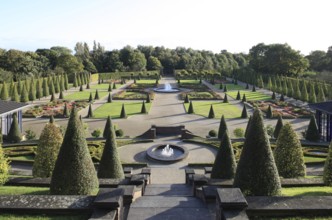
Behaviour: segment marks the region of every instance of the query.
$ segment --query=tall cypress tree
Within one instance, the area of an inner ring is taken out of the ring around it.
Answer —
[[[11,101],[20,102],[20,98],[18,94],[17,87],[18,86],[14,85],[11,97]]]
[[[304,102],[308,102],[309,100],[307,89],[306,84],[304,81],[303,84],[301,91],[301,100]]]
[[[2,88],[1,90],[0,99],[5,101],[8,100],[9,96],[8,93],[8,89],[6,83],[7,82],[3,82]]]
[[[332,141],[329,146],[328,154],[326,159],[325,162],[323,176],[324,184],[328,186],[332,186]]]
[[[65,87],[65,79],[64,75],[62,75],[58,76],[60,77],[60,91],[65,91],[66,90]]]
[[[276,139],[278,138],[279,134],[280,131],[283,126],[283,122],[282,117],[281,115],[278,115],[278,120],[274,130],[274,134],[273,134]]]
[[[59,79],[57,76],[56,79],[54,83],[55,93],[59,93],[60,91],[60,86]]]
[[[91,158],[84,134],[85,134],[82,122],[78,118],[77,110],[74,107],[71,113],[66,131],[53,172],[51,180],[50,189],[51,194],[60,195],[87,195],[92,193],[98,186],[98,181],[96,171]]]
[[[212,105],[212,103],[209,111],[208,118],[215,118],[215,115],[214,110]]]
[[[98,171],[98,177],[101,178],[116,178],[120,179],[124,178],[124,174],[119,155],[117,151],[117,144],[115,139],[116,137],[114,129],[114,127],[111,120],[110,119],[110,124],[111,125],[104,129],[108,129],[105,145],[101,159]]]
[[[219,126],[218,133],[218,138],[221,139],[222,139],[223,135],[227,132],[228,132],[228,130],[224,115],[222,115]]]
[[[40,100],[43,96],[42,91],[42,84],[40,79],[38,77],[36,84],[36,98]]]
[[[48,88],[49,86],[49,94],[54,94],[55,92],[54,84],[52,79],[50,77]]]
[[[122,110],[121,108],[120,118],[127,118],[127,117],[124,104],[122,104]]]
[[[275,160],[279,175],[285,178],[296,178],[305,176],[305,170],[304,159],[303,155],[302,146],[296,134],[291,125],[287,122],[280,131],[276,144],[276,149],[274,150],[274,154]]]
[[[49,95],[49,90],[46,76],[44,79],[43,77],[43,86],[42,84],[43,88],[43,96],[45,97]]]
[[[231,141],[228,134],[227,130],[224,134],[220,143],[220,146],[212,168],[211,177],[213,179],[230,179],[234,178],[236,169],[236,162],[232,145]]]
[[[315,116],[313,115],[312,115],[309,123],[308,128],[306,132],[306,136],[305,139],[311,141],[318,141],[320,139],[320,135],[318,127]]]
[[[64,76],[64,84],[65,90],[68,90],[69,88],[68,76],[66,73]]]
[[[281,186],[277,168],[275,163],[268,136],[264,126],[263,118],[259,109],[255,109],[245,141],[237,168],[234,180],[234,187],[239,187],[245,195],[264,196],[272,196],[280,194]]]
[[[243,108],[241,115],[241,118],[248,118],[248,114],[247,109],[245,104],[244,103]]]
[[[312,103],[316,103],[317,101],[316,95],[314,87],[314,84],[312,83],[311,82],[310,87],[309,102]]]
[[[77,86],[79,86],[77,76],[77,75],[76,73],[74,77],[73,85],[76,89]]]
[[[23,84],[21,93],[20,100],[22,102],[28,102],[29,100],[28,93],[26,89],[24,84]]]
[[[12,121],[9,132],[7,136],[8,141],[16,143],[20,142],[22,139],[22,137],[20,129],[18,123],[17,115],[15,112],[12,116]]]

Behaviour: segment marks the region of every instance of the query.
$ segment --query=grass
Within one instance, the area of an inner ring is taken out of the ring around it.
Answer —
[[[101,83],[103,84],[98,84],[90,85],[90,88],[96,90],[94,89],[103,90],[108,90],[109,86],[109,83]],[[124,85],[118,84],[114,84],[116,85],[116,89],[120,88],[120,87]],[[111,88],[113,89],[113,84],[112,82]]]
[[[320,162],[325,162],[326,158],[314,157],[304,156],[305,163]]]
[[[103,105],[98,108],[93,112],[94,116],[94,118],[105,118],[109,115],[113,118],[119,118],[120,116],[122,106],[122,102],[114,102],[110,103],[107,103]],[[128,117],[129,116],[137,114],[141,114],[141,112],[142,102],[124,102],[125,106],[125,110]],[[145,103],[147,111],[149,111],[151,104],[152,103]]]
[[[198,80],[180,80],[180,83],[183,84],[198,84],[201,82]]]
[[[235,90],[244,90],[245,88],[243,86],[239,85],[232,84],[223,84],[223,88],[224,88],[225,85],[226,85],[228,91]],[[220,84],[215,84],[214,87],[218,89],[220,89]],[[222,88],[222,92],[223,90]],[[235,97],[236,99],[236,96]]]
[[[332,187],[324,186],[322,187],[296,187],[286,188],[282,188],[282,195],[285,196],[331,196],[332,194]]]
[[[113,96],[114,99],[124,99],[131,100],[135,99],[137,100],[141,99],[142,100],[146,100],[147,96],[147,94],[146,93],[137,91],[137,92],[132,91],[130,92],[126,91],[122,91],[118,93]],[[151,99],[151,96],[150,97]]]
[[[28,187],[18,186],[20,187],[14,186],[1,186],[0,189],[0,195],[49,195],[49,188],[47,187]]]
[[[65,99],[74,100],[88,100],[90,95],[90,92],[92,92],[92,96],[94,99],[95,91],[96,90],[89,91],[88,89],[87,91],[75,92],[65,96]],[[99,95],[100,99],[101,98],[108,95],[108,92],[104,91],[98,91]]]
[[[35,215],[15,214],[0,214],[0,220],[82,220],[89,219],[90,215],[43,215],[39,214]]]
[[[156,84],[156,80],[136,80],[136,84],[152,84],[152,85]]]
[[[244,93],[246,95],[246,99],[249,101],[260,101],[271,100],[271,96],[266,95],[259,92],[254,92],[247,90],[239,90],[241,95],[241,99],[242,99]],[[227,92],[227,95],[231,96],[232,98],[236,99],[237,94],[238,90],[234,91]]]
[[[236,106],[229,103],[225,103],[212,101],[192,101],[195,114],[205,116],[203,117],[208,117],[210,106],[213,105],[214,112],[216,118],[221,118],[222,114],[223,115],[227,118],[239,118],[241,115],[241,110]],[[190,103],[186,103],[184,104],[187,112],[189,105],[189,104]]]

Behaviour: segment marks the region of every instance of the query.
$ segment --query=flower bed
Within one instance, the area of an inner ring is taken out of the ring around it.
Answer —
[[[180,95],[180,99],[184,100],[187,94],[190,100],[220,100],[222,99],[221,96],[210,90],[211,91],[200,91],[182,92]]]
[[[149,94],[151,100],[152,99],[154,98],[154,92],[147,92],[140,90],[132,90],[128,89],[119,92],[114,95],[113,94],[113,99],[116,100],[143,100],[147,99],[147,95]]]

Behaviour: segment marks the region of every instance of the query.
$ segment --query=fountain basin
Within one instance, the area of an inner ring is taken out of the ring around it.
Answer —
[[[163,88],[155,88],[154,90],[155,92],[166,93],[175,93],[180,91],[180,89],[174,88],[173,89],[169,83],[166,83]]]
[[[168,144],[162,144],[164,145],[153,146],[148,149],[147,148],[146,154],[148,159],[151,159],[157,161],[170,163],[175,162],[181,161],[187,157],[189,152],[188,151],[186,148],[176,145],[169,144],[169,147],[173,149],[173,154],[171,155],[164,155],[162,154],[163,150],[167,145]]]

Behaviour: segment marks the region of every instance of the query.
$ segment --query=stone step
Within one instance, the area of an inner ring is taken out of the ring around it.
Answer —
[[[159,195],[166,196],[192,196],[192,190],[190,186],[182,184],[150,184],[146,187],[144,195],[147,196],[155,196]]]
[[[132,203],[129,212],[127,220],[146,219],[152,220],[167,219],[191,219],[214,219],[214,216],[210,212],[206,205],[200,200],[194,197],[184,196],[143,196]]]

